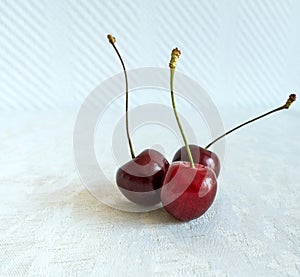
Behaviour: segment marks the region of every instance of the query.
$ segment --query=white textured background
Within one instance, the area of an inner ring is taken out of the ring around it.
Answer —
[[[166,67],[171,49],[177,45],[183,52],[179,69],[195,79],[210,93],[217,104],[230,104],[247,106],[251,104],[276,105],[290,90],[299,90],[300,82],[300,38],[299,34],[300,16],[300,2],[296,0],[278,1],[233,1],[171,1],[93,1],[6,1],[0,0],[0,31],[1,35],[0,54],[0,89],[0,109],[40,109],[70,106],[78,106],[92,89],[106,78],[120,71],[119,63],[106,39],[106,34],[111,33],[116,36],[128,68],[151,66]]]
[[[87,192],[77,176],[72,155],[72,130],[77,110],[87,94],[102,81],[120,71],[119,62],[106,39],[106,33],[114,33],[128,69],[146,66],[167,67],[171,48],[178,46],[183,52],[178,69],[196,80],[208,91],[220,110],[226,128],[283,102],[291,91],[300,92],[300,15],[300,0],[277,1],[157,1],[0,1],[0,240],[0,276],[118,276],[122,275],[190,276],[194,275],[213,276],[298,276],[300,272],[300,212],[299,122],[300,108],[297,102],[290,110],[258,123],[250,129],[241,131],[227,140],[226,159],[220,180],[220,189],[215,204],[204,217],[189,223],[180,224],[173,220],[163,210],[142,214],[131,214],[113,210],[99,203]],[[132,104],[138,104],[138,99],[133,99]]]

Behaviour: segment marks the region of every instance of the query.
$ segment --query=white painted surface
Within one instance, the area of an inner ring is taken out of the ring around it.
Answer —
[[[72,154],[72,128],[74,123],[75,113],[71,111],[62,112],[24,114],[2,113],[0,123],[0,165],[0,276],[221,276],[297,276],[300,272],[300,220],[299,203],[300,199],[299,130],[299,113],[292,107],[290,111],[285,111],[239,132],[227,139],[226,160],[219,181],[219,191],[215,202],[211,208],[202,218],[186,223],[178,223],[162,210],[146,213],[126,213],[108,207],[102,204],[89,194],[79,179],[74,164]],[[233,118],[245,119],[265,109],[258,108],[247,111],[223,111],[226,126],[232,126]],[[162,138],[162,145],[167,144]]]

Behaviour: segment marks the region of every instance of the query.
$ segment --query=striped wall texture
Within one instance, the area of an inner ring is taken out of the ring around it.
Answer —
[[[282,102],[290,91],[300,91],[300,30],[300,0],[255,0],[251,1],[229,0],[220,1],[202,0],[179,1],[153,0],[114,1],[42,0],[38,1],[28,0],[0,0],[0,110],[44,110],[62,108],[78,107],[89,92],[105,79],[121,71],[120,65],[106,38],[108,32],[117,37],[117,42],[126,62],[128,69],[147,66],[167,67],[171,48],[179,46],[183,53],[178,69],[199,82],[210,94],[217,105],[247,106],[252,105],[272,106]]]

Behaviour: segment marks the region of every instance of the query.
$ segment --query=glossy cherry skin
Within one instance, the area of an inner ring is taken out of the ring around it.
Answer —
[[[169,167],[169,169],[165,177],[161,192],[161,200],[165,210],[175,218],[181,221],[189,221],[197,218],[204,214],[209,208],[213,202],[217,191],[217,179],[215,173],[209,168],[195,163],[195,168],[191,168],[189,162],[174,162]]]
[[[120,190],[126,198],[135,203],[145,206],[149,206],[157,204],[161,202],[160,197],[160,189],[169,166],[169,164],[165,157],[159,152],[155,150],[151,149],[147,149],[142,152],[136,157],[119,168],[116,174],[116,182]]]
[[[194,162],[208,167],[212,169],[215,173],[218,178],[220,171],[221,167],[219,158],[216,154],[206,149],[196,145],[189,145]],[[173,160],[173,162],[178,161],[189,161],[189,160],[187,153],[186,148],[185,146],[181,148],[175,153]]]

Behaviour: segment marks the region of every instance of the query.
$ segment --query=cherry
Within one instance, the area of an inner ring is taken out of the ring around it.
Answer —
[[[125,77],[126,91],[126,105],[125,109],[126,113],[126,133],[130,151],[132,159],[118,169],[116,175],[116,182],[118,187],[124,196],[131,201],[137,204],[147,206],[154,205],[160,203],[160,190],[166,173],[169,166],[167,159],[162,154],[155,150],[151,149],[146,149],[137,156],[135,156],[129,132],[128,121],[128,82],[126,68],[121,56],[115,44],[116,40],[110,33],[107,37],[114,49],[120,59]]]
[[[179,161],[171,164],[165,177],[161,191],[161,197],[162,203],[166,211],[178,220],[185,221],[191,220],[199,217],[207,211],[213,202],[217,189],[217,179],[214,171],[207,166],[194,163],[189,144],[188,144],[176,110],[173,85],[174,81],[174,75],[176,67],[176,63],[181,53],[176,47],[172,52],[169,66],[170,68],[170,87],[173,110],[179,128],[186,148],[186,154],[190,162]]]
[[[183,221],[187,221],[198,218],[206,212],[213,202],[217,191],[217,181],[216,176],[210,168],[196,163],[194,168],[191,168],[189,162],[173,162],[170,166],[164,181],[161,193],[162,204],[163,204],[165,210],[178,220]]]
[[[195,161],[199,164],[206,166],[212,169],[215,173],[218,178],[220,171],[221,168],[220,161],[217,155],[213,152],[199,146],[195,145],[189,145],[190,150],[194,161]],[[184,146],[178,150],[175,154],[173,158],[173,162],[178,161],[187,161],[189,160],[185,146]]]
[[[194,145],[190,145],[191,154],[194,160],[198,163],[206,166],[212,169],[215,173],[218,178],[220,171],[220,162],[218,156],[213,152],[208,150],[209,147],[219,140],[231,133],[244,126],[264,117],[278,111],[284,110],[289,108],[292,103],[296,100],[296,94],[291,94],[284,105],[278,107],[266,113],[259,116],[239,125],[228,131],[214,140],[210,143],[204,148]],[[187,161],[189,160],[186,149],[187,148],[183,147],[176,152],[174,156],[173,161]]]
[[[162,182],[169,167],[169,163],[161,153],[155,150],[151,149],[145,150],[133,159],[122,166],[118,170],[116,176],[116,181],[121,192],[131,201],[141,205],[154,205],[160,202],[160,189],[162,185]]]

